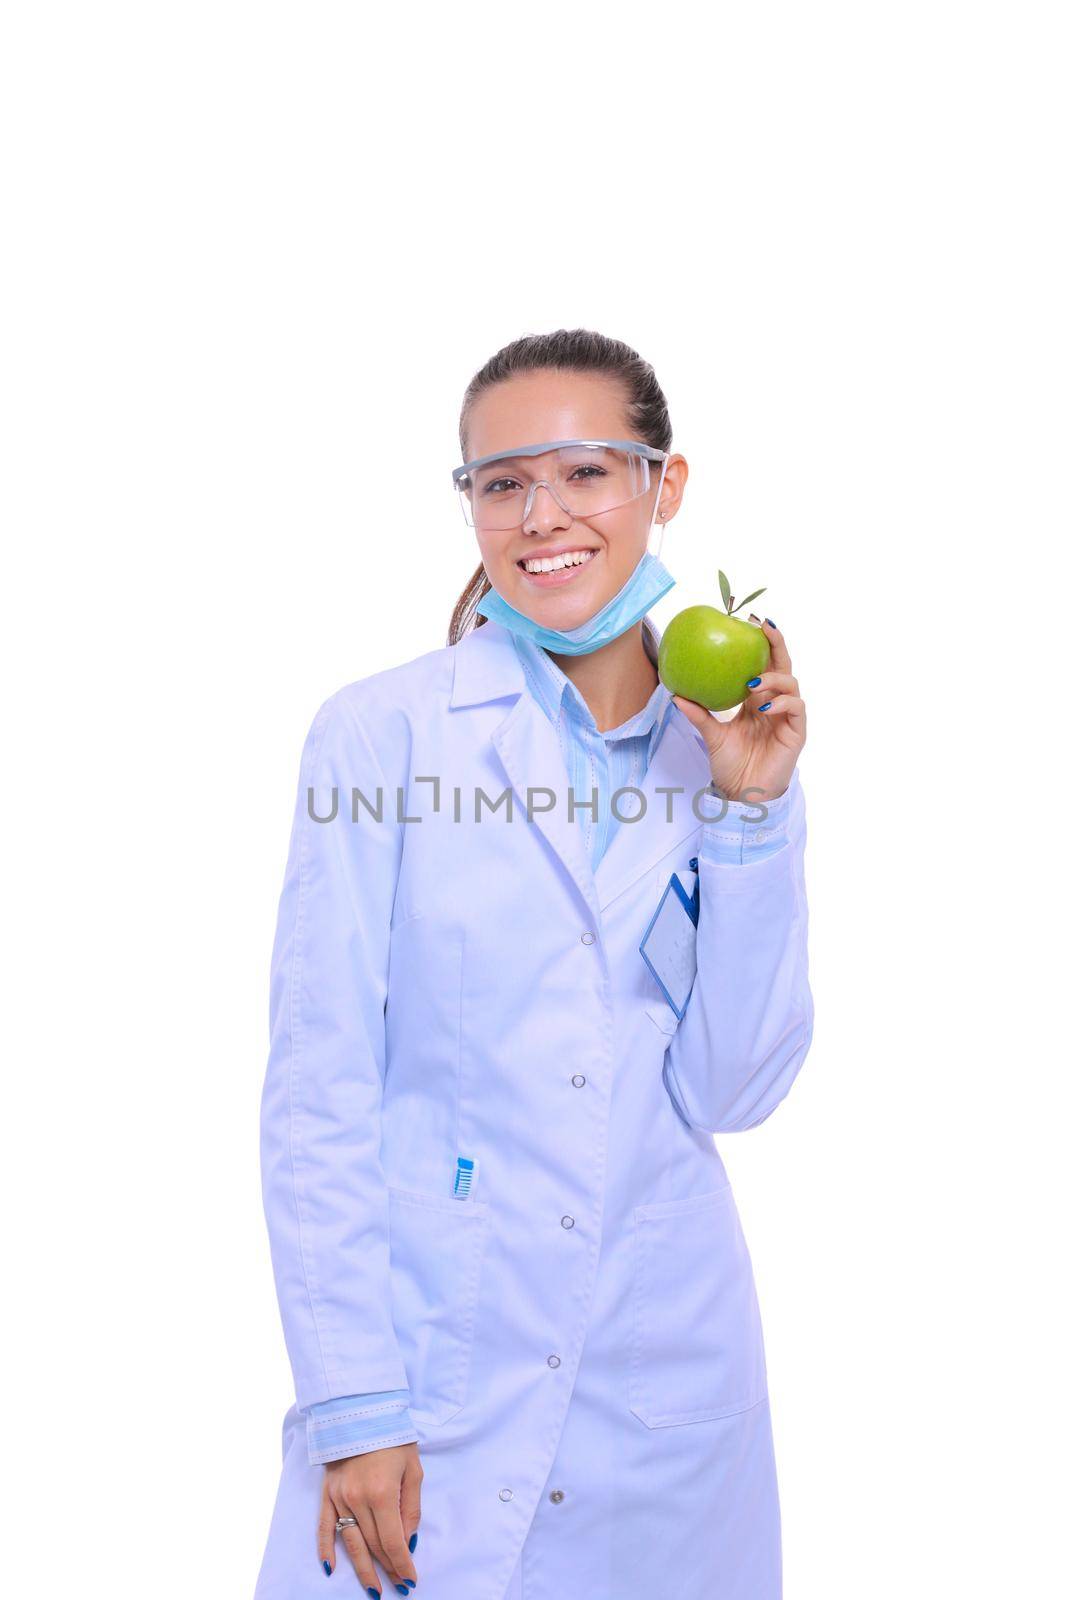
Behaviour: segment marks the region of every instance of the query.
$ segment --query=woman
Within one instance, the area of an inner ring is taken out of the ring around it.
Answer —
[[[722,721],[657,682],[657,638],[643,614],[675,582],[646,543],[680,509],[688,464],[673,454],[666,402],[650,366],[620,342],[580,330],[516,340],[474,377],[462,407],[456,487],[482,561],[455,610],[448,645],[349,684],[321,706],[306,743],[271,976],[272,1035],[262,1114],[264,1200],[296,1399],[283,1422],[283,1469],[256,1600],[293,1600],[327,1579],[342,1594],[423,1593],[434,1600],[546,1600],[585,1595],[621,1600],[768,1600],[781,1594],[778,1502],[760,1321],[748,1253],[714,1135],[759,1124],[785,1096],[811,1044],[802,793],[795,773],[806,717],[782,632],[764,620],[771,661],[736,716]]]

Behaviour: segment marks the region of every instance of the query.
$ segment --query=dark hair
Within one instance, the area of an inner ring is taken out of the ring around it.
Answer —
[[[627,344],[583,328],[521,336],[502,348],[477,372],[468,385],[461,408],[459,428],[461,459],[468,459],[469,421],[474,400],[494,385],[533,370],[546,369],[601,374],[605,380],[618,382],[625,396],[628,437],[669,452],[673,436],[666,399],[651,365]],[[481,561],[453,609],[446,643],[453,644],[486,620],[474,607],[491,586]],[[647,619],[643,624],[646,648],[655,662],[658,652]],[[652,470],[661,469],[663,463],[649,463]]]

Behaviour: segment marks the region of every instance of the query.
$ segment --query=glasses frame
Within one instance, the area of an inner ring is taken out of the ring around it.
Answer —
[[[462,500],[462,480],[474,469],[496,461],[525,456],[535,456],[559,449],[578,445],[618,449],[639,455],[649,461],[665,462],[671,453],[633,440],[613,440],[582,438],[574,438],[513,447],[462,463],[451,474],[453,486],[460,497],[461,508],[466,526],[475,526],[472,506],[468,517],[468,507]]]

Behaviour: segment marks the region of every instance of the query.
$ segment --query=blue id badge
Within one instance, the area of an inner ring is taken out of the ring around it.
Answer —
[[[699,877],[695,881],[692,895],[688,895],[676,872],[672,874],[639,946],[643,959],[676,1015],[681,1019],[687,1007],[697,970],[697,928],[699,912]],[[690,871],[697,872],[698,864],[695,856],[689,863]]]

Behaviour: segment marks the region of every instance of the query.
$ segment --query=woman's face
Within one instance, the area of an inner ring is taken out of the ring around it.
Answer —
[[[650,462],[650,488],[636,500],[584,522],[567,514],[546,487],[536,489],[528,518],[521,526],[503,530],[475,529],[483,566],[494,589],[518,611],[547,627],[566,629],[582,624],[616,594],[630,576],[645,551],[661,466]],[[624,397],[617,385],[596,374],[540,370],[498,383],[478,398],[470,412],[467,460],[523,445],[567,439],[630,439]],[[523,561],[571,551],[591,551],[585,562],[540,577],[524,570]],[[672,457],[657,514],[669,518],[677,507],[685,474],[684,459]]]

